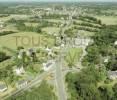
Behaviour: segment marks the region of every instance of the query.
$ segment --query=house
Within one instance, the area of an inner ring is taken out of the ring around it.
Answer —
[[[0,29],[4,28],[3,27],[2,23],[1,25],[0,23]]]
[[[117,71],[108,71],[108,78],[113,80],[117,79]]]
[[[26,51],[23,49],[21,49],[18,54],[18,58],[21,59],[22,59],[23,55],[23,53]]]
[[[117,41],[116,42],[115,40],[114,45],[117,46]]]
[[[17,68],[14,70],[17,75],[21,75],[21,74],[25,73],[25,71],[23,67],[23,66],[19,68]]]
[[[3,92],[7,90],[8,89],[6,85],[4,84],[0,84],[0,92]]]
[[[17,88],[22,88],[26,86],[27,86],[28,82],[27,80],[21,80],[17,82],[16,85]]]
[[[1,29],[5,26],[2,24],[4,24],[0,19],[0,29]]]
[[[53,55],[52,49],[49,49],[48,47],[45,49],[49,56],[52,55]]]
[[[108,63],[109,61],[108,57],[107,59],[106,57],[104,60],[104,63]]]
[[[32,48],[31,48],[27,50],[26,53],[27,56],[32,56],[34,52],[35,54],[36,52],[36,50]]]
[[[31,48],[27,50],[21,49],[18,54],[18,58],[21,59],[22,59],[24,53],[26,53],[26,55],[31,57],[35,52],[36,54],[36,50],[32,48]]]
[[[65,47],[65,44],[61,44],[61,47]]]
[[[53,60],[49,60],[47,63],[43,63],[43,67],[44,71],[47,71],[53,67],[55,63]]]

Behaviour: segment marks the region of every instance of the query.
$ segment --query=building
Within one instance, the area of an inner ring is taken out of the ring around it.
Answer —
[[[115,40],[114,45],[117,46],[117,41],[116,42]]]
[[[49,49],[48,47],[45,49],[49,56],[53,56],[53,54],[52,49]]]
[[[14,70],[17,75],[21,75],[21,74],[25,73],[25,71],[22,65],[20,68],[17,68]]]
[[[26,86],[27,86],[28,82],[27,80],[21,80],[17,82],[16,85],[17,88],[22,88]]]
[[[0,92],[3,92],[7,90],[8,89],[6,85],[4,84],[0,84]]]
[[[36,52],[36,50],[32,48],[31,48],[27,50],[26,51],[26,55],[28,56],[32,56],[34,52],[35,54]]]
[[[51,60],[50,59],[47,63],[43,63],[43,67],[44,71],[48,71],[50,69],[55,65],[55,61]]]
[[[0,29],[3,29],[4,25],[4,24],[0,19]]]
[[[113,80],[117,79],[117,71],[108,71],[108,78]]]
[[[23,55],[25,51],[24,49],[21,49],[18,54],[18,59],[22,59],[23,57]]]
[[[23,54],[26,53],[26,55],[31,57],[35,52],[36,54],[36,50],[32,48],[31,48],[27,50],[23,49],[21,49],[18,54],[18,58],[21,59],[23,58]]]

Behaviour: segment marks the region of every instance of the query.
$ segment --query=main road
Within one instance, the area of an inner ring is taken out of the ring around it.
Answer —
[[[65,85],[63,71],[62,73],[63,61],[62,63],[63,59],[62,54],[59,55],[61,56],[59,56],[57,61],[56,62],[56,66],[55,64],[56,70],[55,68],[56,74],[55,72],[56,78],[55,82],[56,80],[56,82],[58,93],[58,99],[61,100],[67,100],[67,97],[65,89]]]

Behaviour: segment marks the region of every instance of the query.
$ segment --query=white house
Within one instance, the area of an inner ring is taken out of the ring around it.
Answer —
[[[3,92],[7,90],[8,89],[6,85],[4,84],[0,84],[0,92]]]
[[[53,55],[52,49],[49,49],[48,46],[45,50],[47,51],[48,55]]]
[[[36,50],[33,48],[29,48],[31,49],[26,50],[26,55],[29,56],[30,56],[34,53],[36,53]]]
[[[47,63],[43,63],[43,67],[44,71],[48,71],[49,70],[55,65],[55,61],[51,60],[50,59]]]
[[[108,75],[109,79],[115,80],[116,78],[117,80],[117,71],[108,71]]]
[[[1,30],[3,27],[3,25],[1,23],[0,26]]]
[[[3,28],[4,25],[3,24],[5,23],[0,20],[0,28]]]
[[[65,47],[65,44],[61,44],[61,47]]]
[[[16,85],[17,88],[21,88],[25,87],[28,83],[28,81],[26,80],[21,80],[17,82]]]
[[[115,40],[114,45],[117,46],[117,41],[116,42]]]
[[[22,59],[23,53],[26,51],[23,49],[21,49],[18,54],[18,58],[21,59]]]
[[[53,51],[47,47],[45,50],[48,52],[49,52]]]
[[[19,68],[17,68],[14,70],[17,75],[21,75],[21,74],[25,73],[25,71],[23,67],[23,66]]]
[[[108,63],[109,59],[107,58],[105,58],[104,61],[104,63]]]

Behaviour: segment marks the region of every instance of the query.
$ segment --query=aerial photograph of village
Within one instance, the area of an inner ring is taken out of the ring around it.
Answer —
[[[117,100],[117,0],[0,0],[0,100]]]

